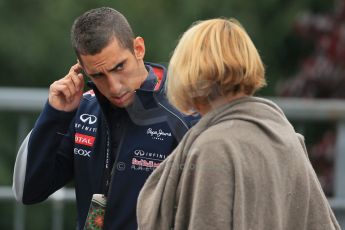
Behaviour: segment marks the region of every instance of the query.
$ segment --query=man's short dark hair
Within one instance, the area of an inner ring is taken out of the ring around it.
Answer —
[[[120,45],[124,48],[128,49],[132,52],[134,52],[133,45],[134,34],[126,18],[119,12],[111,8],[107,7],[103,7],[94,9],[88,11],[83,14],[74,21],[71,31],[71,39],[72,45],[78,57],[81,55],[94,55],[100,53],[102,49],[106,47],[113,38],[116,38]]]

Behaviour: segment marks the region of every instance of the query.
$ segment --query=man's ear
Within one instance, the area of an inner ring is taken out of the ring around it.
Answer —
[[[143,60],[145,55],[145,46],[144,39],[141,37],[136,37],[133,42],[134,53],[135,55],[138,60]]]

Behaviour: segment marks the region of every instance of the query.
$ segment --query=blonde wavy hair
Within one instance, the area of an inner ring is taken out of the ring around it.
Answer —
[[[252,95],[257,90],[266,85],[264,66],[256,48],[245,30],[237,20],[233,19],[228,19],[219,18],[202,21],[199,21],[192,25],[182,36],[177,46],[174,51],[169,64],[167,86],[167,96],[170,102],[177,108],[188,115],[200,105],[210,105],[212,101],[221,97],[243,93],[247,95]]]

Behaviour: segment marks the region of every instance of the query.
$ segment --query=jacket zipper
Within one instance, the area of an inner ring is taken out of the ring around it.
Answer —
[[[108,175],[107,183],[110,183],[106,185],[108,191],[105,191],[104,195],[105,194],[107,198],[108,198],[111,193],[113,182],[114,184],[113,178],[114,178],[119,156],[121,148],[122,148],[123,141],[127,131],[127,127],[125,124],[124,128],[123,133],[120,140],[118,148],[116,152],[115,159],[113,163],[112,168],[109,174]],[[111,152],[110,147],[111,145],[110,130],[108,126],[109,125],[106,125],[107,131],[106,130],[107,139],[107,143],[106,150],[109,154],[110,157]],[[110,199],[107,199],[107,204],[105,212],[104,221],[104,229],[105,229],[107,221],[107,217],[109,212],[109,205],[108,200]]]

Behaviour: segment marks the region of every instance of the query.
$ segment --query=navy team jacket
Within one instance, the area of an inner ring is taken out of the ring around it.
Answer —
[[[139,192],[151,172],[169,155],[191,126],[199,118],[190,116],[184,116],[171,106],[167,101],[164,90],[166,71],[163,66],[151,63],[146,63],[146,67],[149,71],[149,75],[140,89],[136,91],[136,96],[134,104],[125,109],[129,116],[124,121],[118,150],[113,160],[109,160],[112,155],[110,147],[111,141],[109,127],[104,111],[108,103],[93,85],[94,89],[84,94],[78,110],[73,112],[64,112],[55,110],[47,102],[45,107],[32,130],[22,144],[17,156],[14,174],[13,189],[16,199],[25,204],[33,204],[47,199],[50,195],[70,181],[74,181],[76,193],[77,207],[77,229],[83,229],[93,194],[103,194],[107,190],[107,206],[104,219],[104,229],[137,229],[136,216],[136,203]],[[112,178],[109,188],[105,189],[107,178]],[[159,82],[159,87],[154,87],[157,78]],[[114,168],[110,163],[114,162]]]

